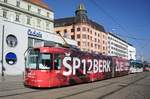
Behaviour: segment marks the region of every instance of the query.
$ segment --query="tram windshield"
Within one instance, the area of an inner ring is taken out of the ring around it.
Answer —
[[[52,69],[52,54],[48,53],[39,53],[41,52],[37,49],[33,49],[35,50],[31,50],[27,58],[26,64],[26,68],[31,69]]]

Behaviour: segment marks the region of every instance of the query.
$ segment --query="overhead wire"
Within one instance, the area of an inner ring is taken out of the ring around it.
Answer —
[[[122,26],[122,24],[119,23],[118,21],[116,21],[116,19],[110,15],[107,11],[102,8],[95,0],[89,0],[89,2],[90,2],[94,5],[99,9],[99,11],[102,11],[107,16],[116,24],[120,27],[120,29],[122,29],[124,32],[132,34],[125,29],[124,26]],[[126,36],[126,35],[121,35],[121,34],[115,33],[117,35],[122,37],[125,37],[130,39],[132,39],[136,41],[144,41],[144,42],[147,42],[142,46],[141,44],[138,44],[139,46],[141,46],[140,49],[143,50],[143,48],[145,48],[146,47],[146,45],[149,45],[150,42],[150,38],[137,38],[137,37],[133,37],[133,36]],[[101,13],[101,12],[100,12]],[[137,43],[137,42],[136,43]]]
[[[120,23],[116,21],[116,19],[112,16],[105,10],[94,0],[88,0],[93,4],[107,16],[116,24],[125,32],[127,33],[131,33],[125,29],[123,25],[122,27],[122,23],[121,25]],[[136,40],[147,40],[145,41],[150,40],[150,38],[139,38],[131,36],[127,36],[116,33],[115,32],[116,35],[128,38]]]

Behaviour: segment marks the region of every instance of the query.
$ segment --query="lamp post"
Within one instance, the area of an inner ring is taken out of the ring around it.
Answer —
[[[2,33],[2,58],[1,62],[2,66],[1,72],[2,72],[1,76],[4,77],[4,73],[5,69],[3,61],[4,61],[4,57],[3,59],[4,55],[4,36],[5,26],[3,24]]]

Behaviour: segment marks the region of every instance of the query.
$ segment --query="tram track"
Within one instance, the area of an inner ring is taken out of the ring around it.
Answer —
[[[118,82],[112,82],[109,84],[103,86],[99,86],[94,88],[82,91],[68,95],[61,97],[55,99],[62,99],[71,97],[77,95],[88,92],[101,88],[112,85],[113,84],[117,84],[118,83],[118,86],[122,86],[120,88],[112,91],[97,98],[98,99],[102,99],[109,95],[113,94],[123,89],[124,88],[125,88],[143,79],[147,77],[147,75],[143,77],[141,77],[138,79],[130,83],[126,84],[127,83]],[[123,79],[126,80],[131,78],[126,78],[128,79]],[[109,82],[108,80],[107,82]]]
[[[122,86],[123,85],[119,85],[121,86],[120,88],[106,94],[101,96],[98,98],[96,99],[103,99],[108,96],[120,91],[121,90],[133,84],[134,84],[139,81],[142,80],[147,77],[147,75],[134,81],[128,84]]]
[[[4,95],[0,95],[0,99],[2,97],[7,97],[19,95],[24,95],[25,94],[38,92],[51,90],[49,89],[45,90],[35,89],[37,90],[33,89],[35,90],[31,89],[31,91],[23,92],[11,94]],[[104,86],[100,86],[86,90],[85,90],[81,92],[73,94],[75,95],[76,94],[83,93],[87,91],[97,89],[101,87],[104,87],[114,84],[114,82],[111,82],[111,83],[103,85]],[[23,88],[16,88],[12,89],[8,90],[10,89],[6,90],[0,90],[0,92],[9,91],[11,91],[23,89],[29,89],[25,87]],[[70,87],[72,86],[67,86]],[[62,88],[64,88],[63,86]],[[77,84],[77,86],[78,86],[78,85]],[[66,88],[67,88],[67,87],[66,86]],[[67,90],[66,89],[66,91],[67,91]],[[58,97],[58,99],[59,99],[59,98]]]
[[[100,86],[93,88],[82,91],[69,95],[57,98],[55,99],[61,99],[66,98],[80,94],[90,91],[104,87],[114,84],[114,82],[111,82],[111,83],[101,86]]]
[[[44,90],[36,89],[31,89],[26,87],[19,84],[17,84],[19,85],[15,87],[17,88],[0,89],[0,93],[7,93],[5,94],[0,94],[0,98],[4,97],[8,97],[20,95],[25,95],[29,93],[31,94],[32,93],[41,92],[51,90],[54,88],[51,88],[47,90],[48,89]],[[69,97],[81,94],[88,92],[93,91],[97,89],[103,88],[107,86],[110,86],[114,84],[118,84],[118,87],[120,83],[121,84],[123,84],[123,81],[125,81],[129,79],[132,79],[132,77],[127,77],[121,80],[124,80],[120,82],[110,81],[109,79],[108,81],[106,80],[103,81],[109,84],[106,84],[99,86],[94,87],[86,89],[87,90],[83,90],[76,92],[73,93],[68,95],[56,98],[57,99],[69,98]],[[114,90],[113,91],[101,96],[101,97],[97,98],[99,99],[102,99],[106,97],[107,96],[119,91],[124,88],[129,86],[145,78],[146,76],[147,78],[147,75],[143,77],[140,77],[134,81],[131,82],[126,84],[127,85],[123,86],[120,85],[122,87],[118,88],[120,89]],[[138,75],[134,75],[133,77],[138,77]],[[89,84],[94,84],[95,82],[91,83],[86,83]],[[64,88],[67,88],[66,91],[70,90],[66,87]],[[63,88],[65,87],[60,87]],[[8,93],[11,92],[13,93]],[[114,79],[116,79],[115,77]],[[76,86],[78,86],[77,84]],[[71,87],[70,85],[69,87]],[[55,89],[57,89],[56,87]]]

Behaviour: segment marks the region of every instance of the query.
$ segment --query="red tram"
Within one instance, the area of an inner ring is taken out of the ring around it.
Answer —
[[[106,56],[99,54],[95,54],[84,52],[77,50],[68,48],[56,47],[41,47],[37,48],[34,48],[30,50],[27,56],[26,60],[25,79],[25,85],[27,85],[33,87],[39,87],[43,88],[65,86],[69,85],[82,83],[89,82],[106,79],[119,76],[127,75],[129,70],[129,61],[125,59],[118,57],[114,57]]]

